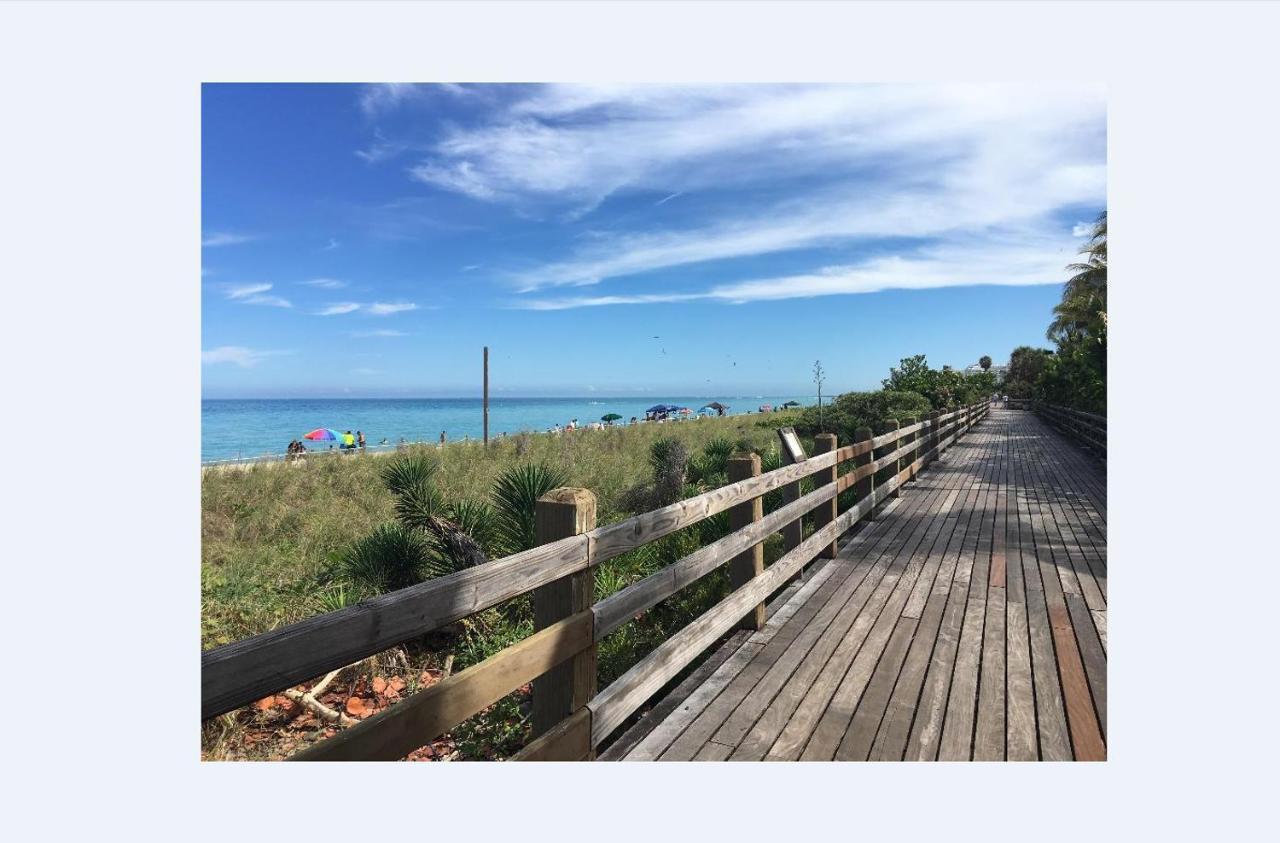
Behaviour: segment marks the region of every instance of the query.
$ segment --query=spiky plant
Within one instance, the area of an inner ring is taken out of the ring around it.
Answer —
[[[650,462],[654,476],[654,499],[657,506],[664,506],[675,502],[682,498],[686,481],[689,456],[686,446],[677,439],[664,438],[656,441],[650,447]]]
[[[497,543],[505,553],[514,553],[536,546],[535,513],[537,500],[551,490],[566,485],[568,478],[567,473],[558,467],[543,463],[517,466],[502,472],[495,481],[492,491],[495,516],[494,526]]]
[[[422,453],[413,453],[392,458],[380,469],[380,476],[384,484],[394,495],[398,496],[409,490],[433,483],[435,475],[439,469],[438,463],[429,455]]]
[[[449,507],[449,518],[483,548],[491,552],[500,552],[497,514],[488,503],[469,499],[461,499]]]
[[[427,578],[450,573],[451,569],[434,551],[426,536],[420,531],[395,522],[389,522],[378,527],[371,533],[353,544],[341,561],[341,568],[347,579],[358,587],[374,593],[383,593],[411,586]]]

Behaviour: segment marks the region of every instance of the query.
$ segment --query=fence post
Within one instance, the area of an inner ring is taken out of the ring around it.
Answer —
[[[819,504],[814,513],[814,530],[821,530],[836,519],[838,502],[834,496],[830,501]],[[815,435],[814,456],[836,451],[837,439],[836,434],[822,433]],[[825,469],[815,474],[815,486],[820,487],[837,481],[838,466],[834,465],[829,469]],[[818,553],[818,558],[834,559],[836,555],[837,543],[835,539]]]
[[[874,488],[874,473],[854,483],[855,497],[855,502],[861,502],[872,495]],[[869,427],[864,426],[856,429],[854,433],[854,444],[862,443],[873,438],[873,430]],[[872,462],[872,455],[870,451],[855,457],[854,462],[855,470]],[[865,520],[872,520],[875,512],[868,512]]]
[[[799,546],[803,539],[803,528],[802,519],[798,516],[796,520],[784,526],[781,532],[783,545],[782,549],[784,554]],[[784,506],[799,499],[800,495],[800,480],[780,487],[781,497]],[[796,463],[789,449],[785,446],[780,448],[783,465],[791,465]]]
[[[929,414],[930,424],[930,449],[936,449],[940,446],[941,440],[941,424],[939,419],[942,414],[942,410],[934,410]],[[935,451],[934,455],[927,461],[930,463],[936,461],[941,454]]]
[[[916,449],[913,448],[905,457],[899,459],[898,466],[900,472],[906,468],[910,467],[914,461],[916,454]],[[917,422],[917,418],[913,415],[907,415],[900,419],[900,427],[909,427],[913,425]],[[898,445],[904,445],[912,444],[916,439],[918,434],[914,433],[906,435],[899,440]],[[911,473],[903,482],[914,478],[914,473]]]
[[[532,682],[532,736],[536,738],[585,705],[596,694],[596,646],[593,646],[546,672]],[[595,495],[588,489],[558,488],[537,499],[535,511],[535,534],[537,543],[541,545],[595,529],[597,504]],[[540,630],[576,613],[590,609],[594,601],[595,579],[594,568],[590,567],[535,589],[532,594],[535,630]]]
[[[895,461],[891,466],[876,472],[876,486],[885,484],[897,472],[897,462]],[[897,419],[887,419],[879,422],[876,431],[877,435],[882,435],[895,431],[901,426]],[[896,441],[876,450],[875,457],[879,459],[890,454],[897,448]],[[897,497],[897,492],[890,493],[890,497]]]
[[[763,545],[758,543],[731,559],[729,566],[730,587],[735,590],[747,584],[755,577],[764,572]],[[738,452],[731,455],[727,463],[727,478],[732,483],[759,476],[761,472],[761,460],[759,454]],[[729,509],[730,531],[737,531],[763,518],[763,498],[759,496]],[[758,630],[765,625],[765,604],[761,601],[739,622],[739,628]]]

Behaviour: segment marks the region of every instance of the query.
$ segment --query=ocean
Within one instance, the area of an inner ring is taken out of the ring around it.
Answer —
[[[442,430],[449,441],[483,437],[483,404],[481,398],[425,399],[208,399],[202,401],[201,463],[283,455],[289,442],[318,427],[364,432],[369,448],[374,449],[385,439],[391,448],[402,438],[410,442],[437,442]],[[766,403],[776,407],[790,400],[806,405],[816,403],[816,398],[800,396],[734,396],[726,397],[650,396],[609,398],[490,398],[490,437],[527,430],[537,432],[577,419],[580,427],[612,412],[621,416],[624,424],[633,416],[643,419],[646,408],[658,404],[673,404],[695,410],[715,400],[730,407],[731,416],[754,410]],[[331,442],[308,443],[308,449],[327,449]]]

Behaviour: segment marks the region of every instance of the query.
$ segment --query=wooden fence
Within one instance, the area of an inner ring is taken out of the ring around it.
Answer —
[[[611,525],[595,527],[595,495],[584,489],[558,489],[538,500],[537,547],[202,653],[202,719],[211,718],[372,655],[523,594],[532,593],[536,632],[518,643],[295,755],[292,760],[389,760],[401,758],[524,685],[533,683],[533,740],[516,756],[516,760],[583,760],[656,693],[735,626],[760,627],[765,600],[814,559],[834,556],[836,538],[887,500],[987,413],[985,402],[902,426],[892,421],[878,436],[863,428],[852,445],[837,448],[835,435],[819,434],[813,456],[762,475],[757,454],[735,454],[729,461],[729,485]],[[641,613],[728,562],[732,592],[600,691],[596,687],[596,643]],[[732,532],[599,602],[594,602],[594,565],[728,510]],[[783,534],[784,556],[765,568],[761,542],[778,531]],[[767,515],[762,513],[762,495],[781,488],[785,504]],[[842,513],[837,510],[837,495],[854,487],[857,501]],[[800,480],[814,476],[815,490],[800,495]],[[813,532],[805,539],[799,521],[811,515]]]
[[[1036,401],[1032,409],[1047,423],[1092,448],[1105,458],[1107,451],[1107,417]]]

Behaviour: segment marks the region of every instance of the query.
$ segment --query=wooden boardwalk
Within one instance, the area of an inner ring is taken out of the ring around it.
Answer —
[[[776,603],[763,630],[738,633],[696,674],[605,753],[601,760],[1100,760],[1106,757],[1106,484],[1104,467],[1027,411],[993,411],[840,548],[836,558],[817,568],[791,596]]]

